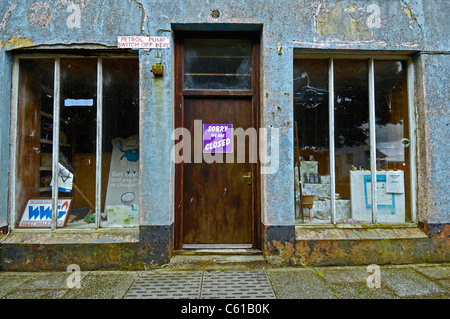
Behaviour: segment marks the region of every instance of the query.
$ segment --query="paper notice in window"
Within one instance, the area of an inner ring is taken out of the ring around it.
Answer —
[[[390,172],[386,172],[386,192],[389,193],[404,193],[404,178],[403,171],[394,171]]]

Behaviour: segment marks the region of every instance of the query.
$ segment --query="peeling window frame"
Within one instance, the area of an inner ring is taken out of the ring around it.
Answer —
[[[125,54],[122,52],[89,52],[89,54],[79,53],[78,55],[76,52],[55,54],[49,53],[27,53],[18,53],[13,57],[12,76],[11,103],[10,132],[9,191],[8,201],[9,213],[9,224],[11,230],[19,230],[16,226],[19,218],[17,210],[16,199],[16,182],[15,175],[17,171],[17,136],[18,106],[20,60],[25,59],[54,59],[54,84],[53,107],[53,125],[54,131],[60,132],[60,103],[61,75],[60,59],[65,58],[90,59],[95,58],[97,61],[97,93],[96,148],[95,208],[94,212],[95,218],[95,227],[88,229],[71,228],[70,230],[81,230],[85,231],[101,229],[100,222],[101,203],[102,153],[103,148],[102,141],[103,122],[102,124],[103,112],[103,58],[139,59],[138,54],[134,53]],[[52,189],[52,224],[50,229],[44,228],[31,229],[31,231],[45,232],[46,231],[55,231],[57,227],[58,186],[56,181],[56,185]],[[59,134],[53,134],[52,159],[52,180],[57,181],[59,155]],[[20,229],[26,231],[30,231],[30,229]],[[58,228],[59,231],[65,229]]]
[[[391,60],[406,61],[407,65],[406,72],[408,109],[409,133],[410,139],[410,183],[409,187],[411,194],[411,200],[410,223],[417,223],[417,174],[416,169],[417,151],[416,126],[417,128],[416,106],[414,102],[414,85],[415,74],[414,65],[412,57],[407,55],[378,54],[354,54],[346,52],[344,53],[326,53],[307,50],[303,51],[298,49],[298,52],[294,51],[294,56],[293,60],[300,59],[328,59],[328,84],[329,98],[328,102],[329,118],[329,152],[330,190],[331,194],[335,194],[335,144],[334,121],[334,60],[342,59],[367,60],[368,66],[369,111],[369,123],[370,133],[369,137],[370,153],[370,158],[376,158],[375,105],[374,60]],[[371,183],[372,203],[372,224],[378,224],[377,213],[376,183]],[[331,220],[331,224],[337,225],[336,206],[336,201],[335,196],[330,196]],[[371,176],[371,180],[376,180],[376,161],[371,161],[370,166]],[[321,224],[307,224],[312,226]],[[409,223],[406,221],[401,224]]]

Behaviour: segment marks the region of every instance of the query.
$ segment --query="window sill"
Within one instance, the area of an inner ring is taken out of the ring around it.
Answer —
[[[67,229],[57,229],[53,231],[49,229],[15,229],[8,235],[3,238],[1,243],[3,244],[100,244],[123,243],[137,243],[139,240],[139,230],[138,226],[133,228],[86,229],[85,230]]]
[[[414,223],[406,223],[402,224],[339,224],[335,225],[331,224],[305,225],[304,224],[295,226],[296,240],[374,240],[397,239],[419,239],[428,238],[424,232],[418,228],[418,225]]]
[[[341,228],[345,229],[349,228],[354,229],[354,228],[361,229],[384,229],[389,228],[387,229],[398,228],[417,228],[419,224],[415,223],[381,223],[377,224],[369,223],[339,223],[335,224],[329,223],[306,223],[296,222],[295,225],[296,228],[315,228],[313,229],[322,228]]]

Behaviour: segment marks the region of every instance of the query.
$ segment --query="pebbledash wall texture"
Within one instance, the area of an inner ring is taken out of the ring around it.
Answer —
[[[0,173],[0,226],[3,234],[0,240],[0,266],[2,270],[66,269],[68,264],[78,264],[84,269],[137,269],[168,263],[174,251],[175,187],[174,163],[170,161],[175,113],[175,45],[173,34],[178,30],[211,31],[260,31],[260,127],[280,128],[279,153],[279,168],[276,174],[261,175],[261,251],[269,262],[276,264],[305,265],[344,265],[450,261],[449,144],[450,134],[449,87],[450,59],[448,25],[450,6],[447,1],[407,0],[390,1],[326,0],[191,0],[187,1],[141,0],[77,0],[19,1],[9,0],[0,2]],[[15,176],[10,170],[11,154],[11,113],[13,58],[18,51],[32,54],[87,50],[117,50],[117,36],[163,36],[171,38],[170,49],[161,50],[165,77],[155,78],[150,68],[159,61],[152,50],[138,50],[139,64],[140,178],[140,208],[139,227],[135,229],[104,229],[76,232],[11,230],[9,179]],[[294,180],[293,87],[294,53],[301,51],[357,54],[399,54],[411,56],[414,68],[413,86],[416,162],[415,168],[417,221],[407,226],[377,225],[349,228],[333,226],[318,228],[295,226]]]

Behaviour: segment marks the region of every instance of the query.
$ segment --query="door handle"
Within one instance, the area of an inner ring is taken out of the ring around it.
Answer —
[[[252,174],[251,172],[247,172],[247,174],[242,176],[242,179],[247,179],[248,185],[251,185],[252,183]]]

